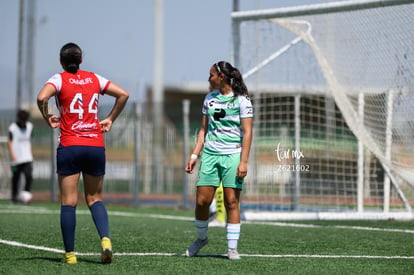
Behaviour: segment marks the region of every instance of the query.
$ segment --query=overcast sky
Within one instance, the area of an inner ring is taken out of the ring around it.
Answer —
[[[154,41],[154,0],[36,0],[35,18],[34,57],[34,90],[31,95],[35,97],[45,81],[54,74],[62,71],[58,58],[59,51],[62,45],[68,42],[76,42],[84,50],[84,60],[81,69],[95,72],[124,87],[130,92],[132,100],[138,100],[144,88],[153,83]],[[164,50],[163,75],[165,85],[179,85],[186,82],[206,82],[206,89],[210,65],[219,60],[230,60],[231,38],[231,22],[232,0],[163,0]],[[16,104],[16,95],[18,43],[19,0],[0,0],[0,50],[1,54],[0,63],[0,109],[14,108]],[[240,9],[244,10],[285,7],[334,1],[320,0],[240,0]],[[23,86],[23,102],[27,101],[30,94]]]

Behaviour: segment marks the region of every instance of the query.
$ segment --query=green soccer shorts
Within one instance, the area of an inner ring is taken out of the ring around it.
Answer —
[[[239,179],[237,176],[237,169],[240,162],[240,153],[231,154],[227,155],[216,155],[203,152],[200,163],[198,180],[197,182],[197,186],[212,186],[219,187],[221,181],[224,188],[225,187],[242,189],[243,179]]]

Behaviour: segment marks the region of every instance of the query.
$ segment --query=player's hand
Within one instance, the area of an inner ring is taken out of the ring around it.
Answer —
[[[100,122],[101,131],[104,132],[109,132],[111,130],[112,124],[112,120],[111,120],[107,118],[108,119],[105,119],[101,121]]]
[[[237,169],[237,176],[238,178],[243,179],[247,174],[247,163],[243,162],[240,162]]]
[[[196,160],[194,159],[190,159],[187,164],[185,168],[185,171],[190,174],[192,174],[194,172],[194,168],[196,163]]]
[[[56,128],[60,127],[60,117],[59,117],[55,115],[49,114],[48,117],[48,123],[51,128]]]

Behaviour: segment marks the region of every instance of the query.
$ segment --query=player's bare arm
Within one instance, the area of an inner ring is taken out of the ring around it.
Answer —
[[[192,155],[199,156],[203,148],[206,132],[207,134],[208,117],[204,115],[203,114],[202,120],[201,127],[198,133],[196,143],[192,152]],[[197,158],[190,158],[185,168],[185,171],[190,174],[194,172],[194,167],[197,160]]]
[[[241,124],[243,131],[243,136],[242,149],[240,161],[237,171],[237,176],[240,178],[244,178],[247,174],[247,167],[249,155],[252,139],[252,124],[253,118],[244,118],[242,119],[241,120]]]
[[[108,95],[115,97],[115,102],[113,107],[108,117],[101,121],[100,122],[101,128],[103,132],[107,132],[111,130],[112,124],[116,119],[124,108],[128,100],[129,96],[128,92],[119,86],[111,82],[105,92]]]
[[[55,128],[59,127],[59,117],[54,115],[49,114],[48,105],[49,99],[54,96],[56,95],[56,90],[54,86],[50,84],[45,84],[39,93],[37,99],[37,103],[40,113],[41,111],[42,116],[49,125],[50,127]]]

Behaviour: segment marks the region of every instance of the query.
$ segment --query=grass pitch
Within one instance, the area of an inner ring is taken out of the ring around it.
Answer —
[[[10,205],[8,201],[0,201],[0,274],[174,274],[394,274],[414,274],[414,223],[393,221],[320,221],[263,223],[259,222],[246,222],[242,224],[241,238],[239,244],[240,261],[230,261],[225,256],[227,249],[225,228],[210,228],[209,233],[209,244],[201,250],[198,257],[188,258],[182,255],[195,238],[193,219],[193,211],[185,211],[166,209],[136,208],[107,205],[115,260],[109,265],[100,264],[100,241],[88,209],[83,205],[78,206],[77,211],[76,249],[78,265],[67,265],[62,262],[63,246],[60,229],[59,216],[60,205],[49,203],[33,203],[29,205]]]

